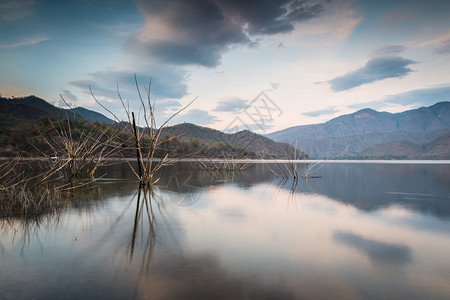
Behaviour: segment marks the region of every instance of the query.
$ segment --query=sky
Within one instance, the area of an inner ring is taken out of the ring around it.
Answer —
[[[61,107],[66,106],[61,97],[72,106],[82,106],[111,116],[95,102],[93,96],[121,119],[125,117],[118,93],[132,111],[139,111],[140,104],[136,83],[144,98],[150,86],[151,101],[154,105],[158,123],[162,124],[166,118],[195,99],[193,103],[173,119],[170,124],[188,122],[229,132],[245,129],[268,133],[293,126],[325,122],[337,116],[366,108],[395,113],[450,100],[450,1],[436,1],[278,0],[138,0],[134,1],[108,0],[49,1],[45,0],[0,0],[0,95],[4,97],[35,95]]]

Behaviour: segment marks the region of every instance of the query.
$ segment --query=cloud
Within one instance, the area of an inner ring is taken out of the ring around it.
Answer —
[[[49,40],[49,37],[39,36],[38,37],[28,38],[23,39],[22,41],[10,44],[0,44],[0,48],[14,48],[26,46],[29,46],[37,44],[41,42]]]
[[[446,85],[448,86],[443,86],[427,88],[417,89],[393,95],[388,95],[383,98],[378,100],[350,105],[347,107],[356,109],[369,108],[378,110],[383,108],[391,104],[395,104],[408,106],[412,105],[419,106],[429,106],[434,104],[438,102],[446,101],[450,101],[450,85]]]
[[[19,20],[24,18],[32,13],[31,9],[34,4],[34,0],[14,0],[8,1],[0,2],[0,19],[4,21],[9,21],[7,22]]]
[[[248,105],[248,101],[241,99],[237,97],[230,97],[226,98],[223,98],[225,99],[219,101],[218,104],[214,110],[214,111],[229,112],[239,112],[245,109]]]
[[[177,65],[198,65],[213,67],[219,64],[223,53],[236,45],[242,45],[253,46],[260,36],[292,32],[298,23],[319,16],[324,10],[324,6],[319,3],[312,3],[308,0],[255,1],[223,0],[199,0],[187,2],[183,0],[167,1],[155,1],[137,0],[138,6],[145,16],[146,22],[140,32],[132,36],[127,44],[128,48],[162,62]]]
[[[60,95],[63,97],[67,100],[69,101],[76,102],[78,99],[75,95],[74,96],[70,90],[64,90],[62,94]]]
[[[96,98],[110,110],[116,114],[121,119],[127,119],[117,91],[117,86],[119,87],[119,91],[122,98],[131,111],[136,113],[140,111],[141,105],[135,83],[133,71],[124,70],[107,70],[87,74],[84,78],[69,82],[70,85],[76,87],[93,102],[93,98],[89,88],[90,86]],[[162,124],[165,120],[171,114],[173,110],[181,108],[182,103],[178,100],[187,94],[187,86],[185,82],[185,76],[184,72],[169,67],[155,66],[146,69],[153,71],[150,74],[136,73],[141,94],[145,103],[147,103],[147,90],[151,77],[150,97],[156,113],[157,123]]]
[[[192,123],[198,125],[207,125],[215,123],[220,120],[215,116],[210,114],[208,111],[200,109],[190,109],[185,113],[178,116],[173,120],[178,123],[183,122]]]
[[[450,101],[450,86],[443,86],[445,87],[425,88],[421,89],[417,89],[402,93],[398,94],[385,96],[382,100],[386,103],[398,104],[403,105],[410,105],[415,104],[428,106],[442,101]]]
[[[336,92],[343,91],[366,84],[389,78],[396,78],[408,75],[412,70],[406,66],[417,63],[414,61],[397,56],[382,56],[373,58],[366,63],[366,65],[356,70],[335,78],[331,80],[327,81],[331,86],[332,90]]]
[[[398,55],[404,52],[404,51],[408,48],[402,45],[388,45],[386,46],[382,46],[377,48],[372,55],[373,56],[377,56],[394,55]]]
[[[323,115],[330,115],[335,113],[338,112],[338,111],[335,106],[331,106],[324,109],[312,111],[302,113],[302,115],[308,116],[311,117],[315,117]]]
[[[181,98],[187,94],[187,86],[185,82],[185,75],[183,71],[172,69],[168,67],[161,67],[158,66],[150,68],[152,73],[148,74],[140,73],[136,74],[138,81],[139,87],[142,88],[142,92],[145,93],[144,87],[148,87],[151,78],[151,94],[160,98]],[[119,70],[115,71],[100,71],[88,74],[85,79],[77,80],[68,83],[82,89],[84,93],[90,95],[89,84],[95,92],[107,97],[113,98],[117,98],[117,82],[120,90],[126,93],[131,91],[136,94],[136,89],[134,77],[134,73],[130,71]]]
[[[441,46],[438,47],[433,49],[433,53],[437,55],[445,55],[450,54],[450,39],[441,43]]]
[[[66,108],[68,103],[69,106],[71,107],[75,107],[75,102],[79,101],[78,100],[78,98],[69,90],[64,90],[62,94],[61,92],[61,97],[65,100],[60,99],[57,106]],[[67,102],[67,104],[65,103]]]

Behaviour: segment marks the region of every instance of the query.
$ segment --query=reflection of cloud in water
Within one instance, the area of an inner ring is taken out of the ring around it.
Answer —
[[[387,243],[369,239],[350,232],[340,231],[334,231],[333,236],[335,242],[349,246],[356,249],[369,257],[372,261],[377,262],[402,265],[411,261],[411,250],[408,246]]]
[[[247,217],[247,215],[242,208],[238,207],[230,207],[232,208],[228,208],[218,209],[217,212],[218,216],[223,218],[227,220],[227,221],[236,222],[240,222],[244,221]]]
[[[138,293],[138,298],[150,295],[156,299],[296,299],[290,289],[284,285],[280,286],[266,283],[260,283],[256,280],[251,281],[251,284],[242,280],[234,274],[227,271],[221,264],[217,256],[206,253],[201,253],[196,255],[182,256],[173,256],[167,255],[153,262],[152,271],[146,282],[140,285]]]

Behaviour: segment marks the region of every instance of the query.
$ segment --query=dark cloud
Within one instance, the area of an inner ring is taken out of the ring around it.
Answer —
[[[323,115],[330,115],[335,113],[338,112],[338,111],[335,106],[331,106],[333,107],[328,107],[324,109],[312,111],[302,113],[302,115],[308,116],[311,117],[315,117]]]
[[[293,30],[296,23],[316,17],[322,13],[324,9],[323,5],[316,3],[312,3],[309,1],[296,0],[292,1],[253,0],[247,1],[235,0],[231,1],[223,0],[224,11],[238,16],[242,21],[242,25],[247,25],[248,33],[252,35],[257,34],[272,34],[289,32]]]
[[[146,19],[146,23],[139,33],[133,36],[127,44],[127,48],[149,56],[163,62],[177,65],[194,64],[211,67],[217,66],[220,62],[222,54],[235,45],[241,45],[254,46],[259,36],[291,32],[298,23],[318,16],[324,11],[324,5],[317,3],[312,3],[308,0],[284,0],[278,1],[266,0],[262,1],[252,0],[247,1],[235,0],[202,0],[186,1],[182,0],[168,1],[156,1],[138,0],[138,4]]]
[[[178,116],[174,118],[174,122],[177,123],[183,122],[192,123],[196,125],[207,125],[215,123],[220,120],[215,116],[210,114],[208,111],[200,109],[191,109],[186,112],[186,113],[179,115]]]
[[[335,92],[343,91],[366,84],[389,78],[395,78],[407,75],[413,71],[408,66],[415,63],[414,61],[397,56],[382,56],[373,58],[366,63],[366,65],[356,70],[335,78],[331,80],[327,81]]]
[[[445,55],[450,54],[450,39],[445,41],[438,47],[433,49],[434,54],[439,55]]]
[[[214,111],[229,112],[239,112],[245,109],[248,105],[248,101],[241,99],[237,97],[232,97],[227,99],[219,101],[218,104],[214,110]]]
[[[386,45],[388,46],[383,46],[379,47],[374,51],[373,56],[377,56],[394,55],[398,55],[402,53],[407,49],[405,46],[401,45]]]

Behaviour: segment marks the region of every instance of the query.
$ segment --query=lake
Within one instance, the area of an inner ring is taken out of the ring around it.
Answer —
[[[318,177],[296,182],[276,175],[278,164],[257,163],[242,172],[232,173],[206,171],[190,162],[177,163],[163,169],[158,186],[151,191],[138,192],[138,184],[125,165],[117,165],[104,168],[98,173],[105,174],[95,185],[77,193],[58,214],[27,222],[18,219],[0,220],[0,299],[382,299],[450,299],[450,162],[390,162],[365,163],[329,162],[318,164],[311,174]],[[299,173],[303,174],[309,166],[306,162],[300,166]]]

